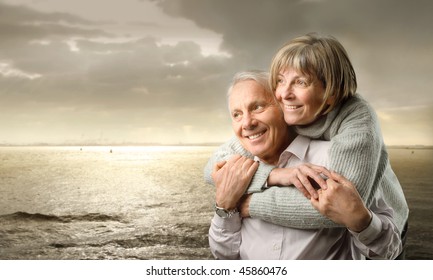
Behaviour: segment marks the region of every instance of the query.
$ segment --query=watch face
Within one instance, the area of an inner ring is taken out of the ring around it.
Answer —
[[[216,209],[216,214],[221,217],[223,218],[227,218],[228,216],[228,212],[226,210],[219,208]]]

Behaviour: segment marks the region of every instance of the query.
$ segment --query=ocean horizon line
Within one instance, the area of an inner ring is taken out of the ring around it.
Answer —
[[[38,143],[18,144],[4,143],[0,143],[0,147],[133,147],[160,146],[162,147],[167,146],[218,146],[223,144],[223,142],[205,142],[203,143]]]
[[[186,143],[160,143],[154,142],[156,143],[38,143],[18,144],[4,143],[0,143],[0,147],[135,147],[149,147],[153,146],[156,147],[183,146],[189,146],[187,147],[195,146],[219,146],[223,144],[223,142],[208,142]],[[433,145],[384,145],[389,149],[433,149]]]

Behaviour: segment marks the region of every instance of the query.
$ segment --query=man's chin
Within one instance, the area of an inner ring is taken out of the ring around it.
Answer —
[[[264,152],[266,152],[266,145],[261,141],[252,141],[248,139],[244,139],[241,143],[244,148],[245,149],[255,156],[259,156],[260,155]]]
[[[254,155],[252,156],[256,156],[260,158],[261,158],[261,154],[262,156],[266,151],[266,150],[262,148],[264,147],[254,147],[250,149],[246,149],[252,154]]]

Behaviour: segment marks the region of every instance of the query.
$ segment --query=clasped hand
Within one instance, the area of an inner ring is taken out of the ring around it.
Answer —
[[[218,206],[230,210],[236,208],[249,185],[253,176],[257,170],[259,163],[249,158],[243,157],[239,155],[235,155],[227,161],[220,162],[216,164],[211,175],[216,187],[216,202]]]
[[[273,169],[269,176],[268,181],[268,185],[273,186],[288,186],[292,185],[296,187],[303,195],[309,199],[312,197],[317,200],[318,196],[316,189],[319,188],[326,189],[327,187],[325,180],[326,177],[330,177],[330,172],[325,167],[312,164],[308,163],[305,163],[294,167],[278,168]],[[312,186],[315,185],[316,187]]]

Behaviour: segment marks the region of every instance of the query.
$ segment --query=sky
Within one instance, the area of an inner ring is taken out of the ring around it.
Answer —
[[[433,1],[371,0],[358,1],[350,0],[141,0],[0,0],[0,145],[51,144],[99,144],[103,145],[141,143],[180,144],[223,142],[233,136],[226,101],[226,91],[233,75],[238,71],[255,69],[268,70],[272,55],[286,42],[295,37],[311,32],[334,36],[344,45],[350,56],[358,78],[358,92],[369,101],[379,116],[386,145],[433,145],[433,20],[431,16]]]

